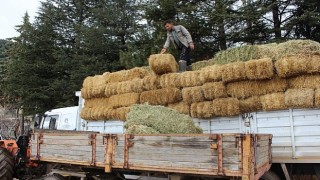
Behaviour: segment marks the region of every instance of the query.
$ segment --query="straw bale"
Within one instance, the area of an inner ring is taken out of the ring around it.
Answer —
[[[160,132],[151,127],[150,127],[143,125],[131,125],[133,126],[129,126],[126,130],[126,134],[160,134]]]
[[[308,72],[308,63],[309,63],[308,59],[299,57],[297,56],[292,56],[288,57],[285,57],[276,61],[275,63],[275,67],[278,75],[280,77],[291,77],[296,75],[303,74]]]
[[[320,108],[320,89],[316,89],[315,92],[315,107]]]
[[[170,104],[169,103],[167,107],[173,109],[174,109],[180,113],[189,115],[190,113],[190,105],[188,103],[181,101],[183,102],[174,103]]]
[[[221,81],[222,79],[222,72],[223,68],[222,67],[224,66],[220,65],[211,65],[213,66],[209,66],[204,68],[200,70],[200,75],[199,75],[202,82],[210,82]]]
[[[320,71],[320,56],[318,55],[312,55],[305,58],[309,59],[308,60],[308,66],[307,73],[319,73]]]
[[[200,71],[184,71],[186,72],[182,72],[180,76],[180,86],[183,87],[190,87],[199,86],[203,84],[204,83],[200,77]]]
[[[81,88],[81,97],[84,99],[89,99],[91,96],[91,92],[90,88]]]
[[[159,89],[160,87],[160,77],[156,75],[147,75],[149,76],[145,76],[143,79],[143,88],[145,91]]]
[[[91,111],[91,119],[94,120],[100,120],[104,119],[104,111],[105,107],[93,107]]]
[[[132,92],[141,93],[143,90],[143,79],[134,79],[130,81],[125,81],[117,83],[117,91],[116,89],[117,94],[131,93]]]
[[[167,73],[173,73],[178,72],[178,65],[173,55],[169,54],[152,54],[154,55],[150,55],[149,60],[148,60],[150,68],[152,69],[155,74],[161,75]]]
[[[146,70],[145,69],[136,67],[137,68],[135,68],[128,70],[123,70],[111,73],[108,75],[109,83],[115,82],[119,82],[132,80],[137,78],[141,79],[150,73]]]
[[[121,120],[125,121],[127,119],[127,115],[130,111],[130,107],[121,107],[119,108],[113,109],[109,108],[105,108],[103,112],[104,118],[104,120]]]
[[[235,81],[242,80],[246,79],[245,67],[245,63],[243,62],[236,62],[234,63],[226,64],[222,66],[222,81],[226,82],[230,82]]]
[[[287,109],[287,107],[285,103],[285,93],[283,92],[279,92],[277,93],[273,93],[264,95],[260,97],[261,105],[262,103],[262,108],[264,111],[268,111],[279,110]]]
[[[197,86],[195,87],[187,87],[182,89],[182,97],[183,101],[189,104],[196,102],[199,102],[204,101],[204,96],[202,91],[202,87],[201,86]]]
[[[298,56],[303,55],[301,56],[310,55],[320,55],[320,43],[315,41],[309,40],[289,40],[289,41],[278,44],[275,50],[276,58],[277,60],[281,59],[285,57],[292,56]]]
[[[104,95],[105,88],[107,83],[106,82],[102,75],[96,75],[91,78],[89,78],[91,82],[92,83],[85,84],[89,86],[85,88],[87,88],[90,89],[87,95],[89,96],[86,98],[99,97],[103,97]],[[88,85],[90,84],[91,86]]]
[[[125,107],[130,106],[134,104],[138,104],[139,102],[140,97],[140,93],[125,93],[127,94],[123,94],[115,95],[111,96],[108,100],[109,107],[116,108],[121,107]]]
[[[108,100],[110,99],[106,98],[93,98],[85,100],[84,105],[84,107],[92,108],[97,107],[108,107],[109,105]]]
[[[118,83],[108,83],[105,88],[104,95],[105,97],[109,97],[113,95],[116,95],[117,93],[117,91]]]
[[[167,104],[179,102],[182,98],[181,92],[179,89],[175,88],[164,88],[160,89],[147,91],[142,92],[140,96],[140,103],[148,103],[151,105],[167,105]]]
[[[88,120],[92,120],[91,115],[92,108],[86,107],[85,107],[81,109],[80,116],[82,119]]]
[[[190,113],[191,117],[196,118],[210,118],[214,116],[214,111],[212,105],[212,101],[202,101],[204,102],[192,103],[190,109]]]
[[[212,100],[218,98],[227,97],[227,93],[226,88],[223,82],[221,81],[219,82],[210,82],[206,83],[202,86],[202,90],[205,98],[207,100]]]
[[[160,85],[162,88],[173,87],[178,87],[182,86],[180,84],[180,75],[182,74],[178,73],[170,73],[162,75],[160,77]]]
[[[250,97],[246,99],[240,100],[239,101],[239,105],[240,111],[241,113],[245,113],[257,111],[262,110],[262,105],[260,99],[260,97],[258,96],[252,96],[254,97]]]
[[[218,116],[231,116],[238,115],[240,114],[239,101],[237,98],[217,98],[219,99],[214,99],[212,105],[214,112],[215,115]]]
[[[129,112],[127,121],[125,123],[126,128],[130,127],[134,125],[142,125],[150,127],[158,131],[162,134],[171,134],[175,133],[180,134],[185,134],[202,133],[202,130],[194,124],[193,119],[187,115],[181,114],[175,110],[162,106],[153,106],[145,104],[138,104],[131,107],[131,111]]]
[[[288,85],[287,80],[276,77],[270,80],[250,81],[243,81],[228,83],[227,86],[227,93],[229,96],[241,99],[253,96],[257,96],[278,92],[283,92],[287,89]]]
[[[270,79],[273,77],[274,73],[273,66],[273,62],[271,58],[262,58],[264,59],[252,60],[245,62],[245,69],[246,77],[250,80],[257,80],[266,79]]]
[[[288,89],[285,93],[285,103],[287,107],[294,108],[312,108],[314,105],[314,94],[315,94],[313,89],[309,89],[303,88],[305,89]]]
[[[93,76],[89,76],[84,79],[82,87],[85,88],[89,88],[93,86],[93,82],[94,78]]]
[[[297,89],[301,88],[316,89],[320,88],[320,75],[303,75],[298,77],[290,78],[288,80],[288,88],[293,88]]]

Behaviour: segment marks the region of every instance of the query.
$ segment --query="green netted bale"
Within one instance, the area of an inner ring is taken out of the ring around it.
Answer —
[[[214,114],[217,116],[231,116],[238,115],[240,114],[239,101],[237,98],[217,98],[219,99],[215,99],[212,101],[212,105],[214,112]]]
[[[152,69],[155,74],[161,75],[167,73],[173,73],[178,72],[178,65],[173,55],[169,54],[153,54],[152,56],[151,54],[148,60],[150,68]]]
[[[243,81],[228,83],[227,86],[227,94],[231,96],[239,99],[243,99],[248,97],[264,95],[266,94],[278,92],[285,92],[288,86],[287,80],[276,77],[270,80],[250,81]]]
[[[274,52],[276,54],[276,58],[277,60],[281,59],[285,57],[293,56],[297,56],[316,55],[320,55],[320,43],[315,41],[309,40],[289,40],[289,41],[278,44]]]
[[[273,62],[271,58],[264,58],[262,59],[252,60],[245,62],[245,72],[247,79],[252,80],[270,79],[273,77],[274,73]]]
[[[288,89],[285,93],[285,103],[287,107],[294,108],[312,108],[314,105],[314,94],[315,94],[313,89],[307,89],[303,88],[305,89]]]
[[[183,87],[190,87],[199,86],[203,84],[204,83],[200,77],[200,71],[185,71],[180,74],[180,86]]]
[[[240,112],[243,113],[253,112],[257,111],[262,110],[262,105],[260,99],[260,97],[258,96],[252,96],[254,97],[250,97],[246,99],[239,100],[239,104]]]
[[[222,81],[227,82],[237,81],[246,79],[245,67],[245,63],[243,62],[233,62],[235,63],[226,64],[222,66]]]
[[[147,91],[142,92],[140,96],[140,103],[148,103],[151,105],[166,105],[172,103],[180,102],[182,98],[181,91],[180,89],[174,88],[162,88],[164,89],[160,89]]]
[[[262,106],[263,110],[266,111],[280,110],[287,109],[287,106],[285,104],[285,93],[283,92],[279,92],[277,93],[267,94],[260,97],[260,99]]]
[[[182,86],[180,84],[180,78],[181,74],[179,73],[170,73],[162,75],[160,77],[160,85],[162,88],[173,87],[178,87]]]
[[[206,100],[214,100],[212,99],[227,97],[227,93],[226,88],[223,82],[221,81],[219,82],[211,82],[205,83],[202,87],[202,91]]]
[[[319,89],[320,87],[320,75],[303,75],[298,77],[290,78],[288,80],[288,88],[297,89],[305,88],[312,89]]]
[[[137,105],[131,106],[131,110],[128,114],[128,118],[125,124],[125,128],[129,128],[136,125],[143,125],[154,129],[162,134],[195,134],[202,133],[202,129],[198,127],[194,124],[193,119],[187,115],[181,114],[175,110],[162,106],[153,106],[145,104],[141,104]]]
[[[212,105],[212,101],[202,101],[204,102],[193,103],[191,104],[190,111],[191,117],[196,118],[210,118],[214,116],[214,111]]]
[[[199,102],[204,101],[204,96],[202,91],[202,87],[201,86],[197,86],[195,87],[187,87],[182,89],[182,97],[183,101],[189,104],[196,102]]]
[[[210,82],[221,81],[222,79],[223,66],[221,65],[211,65],[213,66],[208,66],[200,70],[200,74],[199,75],[202,82]]]
[[[189,115],[190,113],[190,105],[187,103],[182,101],[182,102],[175,103],[169,104],[168,103],[167,107],[175,110],[182,114],[186,114]]]
[[[143,125],[133,125],[131,126],[126,129],[126,134],[161,134],[160,132],[151,127],[150,127]]]

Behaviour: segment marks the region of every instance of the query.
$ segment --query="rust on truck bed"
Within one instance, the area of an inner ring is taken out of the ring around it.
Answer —
[[[179,174],[206,176],[215,176],[240,177],[243,179],[258,179],[271,167],[271,145],[272,135],[266,134],[182,134],[141,135],[85,133],[87,134],[75,133],[63,133],[65,134],[36,132],[32,134],[31,143],[31,159],[50,162],[63,163],[101,168],[108,172],[120,170],[123,171],[137,171],[160,172]]]

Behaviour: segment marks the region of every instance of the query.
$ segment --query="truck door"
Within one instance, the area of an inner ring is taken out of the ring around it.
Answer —
[[[56,130],[57,128],[57,120],[59,117],[58,115],[54,115],[52,116],[46,116],[44,117],[40,127],[42,129],[47,129]]]

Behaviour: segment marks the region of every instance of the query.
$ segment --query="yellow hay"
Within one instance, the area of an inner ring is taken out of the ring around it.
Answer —
[[[316,89],[320,88],[320,75],[304,75],[300,76],[288,79],[288,87],[291,88],[299,89],[300,88]]]
[[[115,72],[108,74],[108,81],[110,83],[115,82],[119,82],[132,80],[137,78],[141,79],[150,73],[145,69],[141,68],[132,68],[134,69],[127,70],[123,70]]]
[[[149,65],[151,69],[152,69],[154,73],[159,75],[167,73],[171,73],[178,72],[178,65],[176,61],[175,60],[174,56],[173,56],[170,54],[154,54],[149,56]]]
[[[200,70],[200,74],[199,75],[202,82],[210,82],[221,81],[222,79],[222,67],[224,66],[220,65],[211,65],[213,66],[208,66],[204,68],[203,68]]]
[[[296,56],[292,56],[290,57],[285,57],[275,62],[275,66],[277,73],[279,77],[291,77],[296,75],[303,74],[308,72],[308,66],[309,60],[306,58],[304,58]]]
[[[93,76],[89,76],[85,78],[83,82],[83,86],[82,84],[83,88],[88,88],[92,87],[93,83],[94,76],[93,78]]]
[[[181,87],[190,87],[199,86],[203,84],[204,83],[200,77],[200,71],[186,71],[182,73],[181,72],[180,79],[180,83]]]
[[[258,96],[252,96],[254,97],[250,97],[246,99],[240,100],[239,101],[240,112],[242,113],[246,113],[251,112],[262,110],[262,105],[260,99],[260,97]]]
[[[244,81],[228,83],[227,86],[227,91],[228,95],[229,95],[236,98],[241,99],[253,96],[257,96],[278,92],[283,92],[287,89],[288,85],[287,80],[285,79],[281,79],[276,77],[270,80],[250,81]]]
[[[92,108],[97,107],[108,107],[109,105],[109,99],[107,98],[93,98],[85,100],[84,105],[84,107]]]
[[[162,88],[173,87],[180,87],[180,75],[182,74],[178,73],[167,73],[169,74],[165,74],[161,76],[160,77],[160,85]]]
[[[88,120],[92,120],[91,117],[91,112],[92,108],[86,107],[85,107],[81,109],[80,116],[82,119]]]
[[[202,86],[202,90],[205,98],[207,100],[212,100],[218,98],[227,97],[226,87],[222,81],[218,82],[210,82],[206,83]]]
[[[104,118],[104,109],[106,108],[102,107],[93,107],[95,108],[91,108],[91,120],[103,120]]]
[[[179,89],[175,88],[162,88],[164,89],[160,89],[147,91],[142,92],[140,98],[140,103],[148,103],[151,105],[165,105],[178,102],[182,99],[181,92]]]
[[[240,114],[239,101],[238,99],[234,98],[217,98],[219,99],[214,99],[212,104],[214,112],[215,115],[220,116],[231,116],[238,115]]]
[[[82,88],[81,91],[81,97],[84,99],[89,99],[91,96],[90,92],[91,94],[91,92],[89,88]]]
[[[274,73],[273,66],[273,62],[271,58],[262,58],[264,59],[252,60],[245,62],[245,69],[246,77],[250,80],[270,79],[273,77]]]
[[[320,56],[318,55],[312,55],[307,57],[309,62],[308,61],[308,66],[307,73],[319,73],[320,71]]]
[[[134,79],[130,81],[125,81],[117,83],[117,91],[116,89],[117,94],[131,93],[132,92],[141,93],[143,90],[143,79]]]
[[[145,76],[143,79],[143,89],[147,91],[149,90],[153,90],[161,88],[160,87],[160,77],[156,75],[147,75],[149,76]]]
[[[186,114],[189,115],[190,113],[190,105],[188,103],[184,102],[177,102],[179,103],[168,104],[168,106],[166,107],[173,109],[174,109],[180,113],[182,114]]]
[[[118,83],[108,83],[105,88],[104,95],[105,97],[109,97],[113,95],[116,95],[117,93],[117,91]]]
[[[182,97],[183,101],[189,104],[196,102],[199,102],[204,101],[204,97],[201,86],[197,86],[195,87],[187,87],[182,89]]]
[[[226,64],[222,66],[222,81],[226,82],[230,82],[235,81],[242,80],[246,79],[245,68],[245,63],[243,62],[233,62],[235,63]]]
[[[130,111],[130,107],[122,107],[120,108],[114,109],[110,109],[108,108],[104,109],[104,119],[107,120],[123,120],[123,121],[127,120],[127,115]]]
[[[285,103],[287,107],[294,108],[312,108],[314,105],[314,90],[312,89],[288,89],[285,93]]]
[[[202,101],[204,102],[193,103],[191,104],[190,111],[191,117],[196,118],[210,118],[214,116],[214,113],[212,105],[212,101]]]
[[[315,92],[315,107],[320,108],[320,89],[316,89]]]
[[[135,104],[139,104],[140,94],[138,93],[127,93],[125,94],[115,95],[111,96],[108,100],[109,106],[113,108],[123,107],[127,107],[132,105]]]
[[[92,77],[87,77],[84,82],[85,88],[83,95],[84,95],[85,99],[96,97],[103,97],[104,95],[104,91],[107,83],[106,82],[102,75],[96,75]]]
[[[262,106],[263,110],[266,111],[280,110],[287,109],[287,106],[285,104],[285,93],[283,92],[279,92],[277,93],[267,94],[260,97],[260,99]]]

